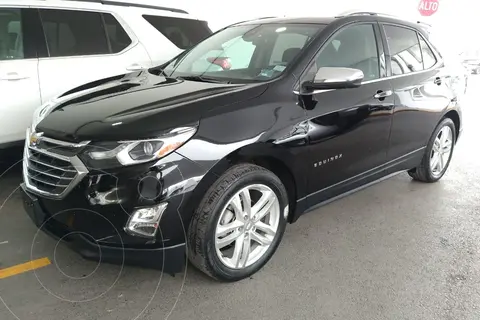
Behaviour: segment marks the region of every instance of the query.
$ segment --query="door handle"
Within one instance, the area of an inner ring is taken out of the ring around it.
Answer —
[[[436,77],[438,78],[435,78],[434,83],[437,85],[441,85],[442,83],[442,79],[440,77]]]
[[[28,76],[23,76],[15,72],[11,72],[4,75],[0,76],[0,80],[13,81],[21,80],[29,78]]]
[[[384,99],[387,97],[391,96],[393,93],[393,91],[391,90],[381,91],[383,90],[378,90],[376,94],[374,96],[375,99],[383,100]]]
[[[144,69],[145,68],[140,65],[135,63],[136,64],[133,64],[127,67],[126,70],[131,71],[139,71]]]

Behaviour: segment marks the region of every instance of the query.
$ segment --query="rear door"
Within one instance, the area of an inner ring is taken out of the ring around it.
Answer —
[[[11,7],[0,7],[0,145],[13,142],[24,140],[26,128],[31,124],[33,110],[41,104],[41,98],[38,79],[38,62],[35,44],[35,29],[39,27],[35,25],[35,17],[31,15],[31,10]]]
[[[394,90],[395,103],[388,157],[391,162],[395,160],[409,164],[411,159],[417,159],[423,155],[423,150],[440,119],[442,114],[454,97],[450,85],[450,77],[443,65],[441,58],[427,42],[424,36],[420,34],[414,29],[401,25],[383,24],[384,37],[388,45],[387,50],[387,60],[391,66],[389,73]]]
[[[309,190],[311,194],[308,204],[313,205],[364,183],[376,173],[381,175],[381,166],[385,163],[391,122],[391,111],[393,107],[392,86],[385,76],[385,62],[382,43],[376,23],[358,23],[346,26],[335,33],[321,49],[312,68],[308,73],[308,77],[313,77],[320,67],[343,67],[359,69],[364,72],[364,81],[360,87],[351,89],[327,90],[318,90],[311,93],[306,92],[301,95],[308,117],[310,147],[312,158],[309,164]]]
[[[48,55],[39,59],[39,76],[43,101],[47,101],[55,96],[75,87],[95,80],[138,70],[151,65],[150,57],[132,32],[127,31],[119,18],[110,13],[89,11],[50,9],[39,9],[48,50]]]

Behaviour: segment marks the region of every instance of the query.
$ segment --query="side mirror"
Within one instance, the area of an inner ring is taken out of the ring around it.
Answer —
[[[321,67],[317,72],[313,81],[310,81],[304,84],[304,88],[311,90],[338,89],[355,88],[360,86],[364,78],[364,75],[362,71],[358,69],[337,67]]]

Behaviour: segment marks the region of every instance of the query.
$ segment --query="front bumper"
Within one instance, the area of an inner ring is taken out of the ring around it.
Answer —
[[[186,262],[186,247],[184,243],[177,244],[172,246],[166,246],[151,248],[129,247],[129,243],[114,244],[99,240],[89,240],[95,238],[85,236],[86,232],[74,230],[53,217],[43,209],[40,201],[35,195],[26,190],[25,184],[22,183],[21,187],[24,209],[30,217],[37,227],[54,238],[62,241],[79,254],[86,259],[109,263],[120,264],[127,264],[141,266],[149,268],[160,269],[168,273],[176,273],[182,271]]]

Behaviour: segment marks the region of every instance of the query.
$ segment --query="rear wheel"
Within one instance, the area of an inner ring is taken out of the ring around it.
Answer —
[[[242,164],[233,167],[223,174],[207,192],[195,213],[190,226],[188,239],[190,261],[199,269],[211,277],[224,281],[236,281],[252,275],[264,266],[275,252],[282,238],[286,225],[286,220],[288,212],[288,199],[286,190],[279,178],[269,171],[261,167],[250,164]]]
[[[409,175],[415,180],[425,182],[435,182],[441,179],[447,170],[450,163],[456,138],[455,133],[455,126],[452,120],[448,118],[441,121],[435,130],[428,144],[420,166],[409,171]]]

